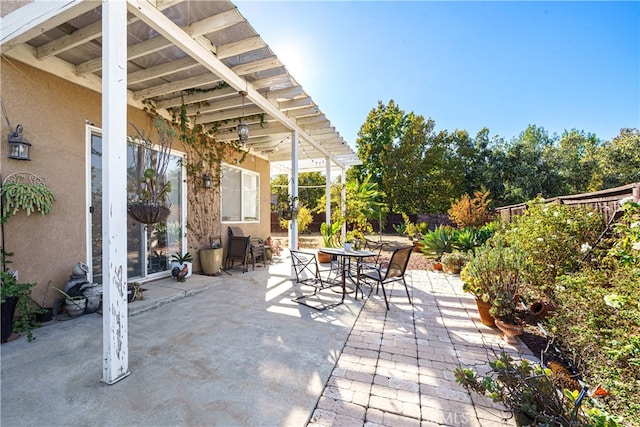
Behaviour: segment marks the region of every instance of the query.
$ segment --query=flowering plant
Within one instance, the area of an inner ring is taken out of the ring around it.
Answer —
[[[617,238],[616,242],[609,253],[609,257],[616,259],[624,266],[636,267],[640,267],[640,204],[632,198],[625,198],[620,201],[620,209],[623,213],[621,220],[615,224],[614,229]]]

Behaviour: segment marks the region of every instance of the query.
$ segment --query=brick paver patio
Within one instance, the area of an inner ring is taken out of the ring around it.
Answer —
[[[309,426],[424,426],[447,425],[483,426],[516,425],[509,413],[485,398],[470,394],[455,382],[452,370],[459,366],[472,367],[480,371],[487,368],[487,362],[494,351],[504,350],[520,357],[534,358],[523,343],[513,347],[501,339],[498,331],[481,324],[473,296],[463,292],[459,277],[438,272],[412,271],[406,274],[414,305],[409,304],[401,284],[395,284],[390,293],[391,310],[387,311],[381,294],[372,293],[361,312],[312,415]]]

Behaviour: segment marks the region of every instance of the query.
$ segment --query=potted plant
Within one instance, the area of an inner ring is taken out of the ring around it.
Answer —
[[[57,288],[53,288],[60,292],[65,298],[64,311],[71,317],[77,317],[83,314],[86,309],[87,299],[84,295],[80,294],[76,295],[71,295],[64,291]]]
[[[221,237],[217,236],[208,248],[202,249],[199,251],[200,263],[203,273],[207,275],[214,275],[220,273],[221,268],[222,266],[223,250],[221,242]]]
[[[468,257],[465,253],[458,251],[448,253],[444,253],[441,258],[441,261],[445,270],[451,273],[455,274],[459,274],[467,261],[468,261]]]
[[[320,231],[323,239],[323,246],[327,248],[333,248],[338,246],[339,244],[338,238],[342,223],[337,221],[330,224],[323,222],[320,227]],[[332,255],[318,252],[318,262],[323,263],[327,263],[331,262]]]
[[[280,219],[287,221],[292,220],[293,216],[297,213],[298,210],[297,205],[298,197],[289,196],[287,200],[282,207],[280,211]]]
[[[153,125],[157,132],[159,151],[152,155],[151,147],[155,145],[150,138],[144,135],[135,125],[131,124],[138,134],[133,140],[141,144],[140,150],[134,150],[135,156],[143,156],[143,159],[136,159],[138,179],[138,186],[128,202],[128,213],[134,219],[145,224],[153,224],[164,221],[170,213],[168,195],[171,190],[171,183],[165,176],[170,159],[170,155],[173,139],[176,134],[176,130],[160,116],[154,116]]]
[[[28,173],[13,173],[6,177],[0,190],[0,194],[3,199],[2,208],[2,222],[7,222],[10,215],[14,215],[23,210],[28,217],[32,212],[39,212],[43,216],[50,212],[53,203],[56,199],[55,194],[45,185],[43,180],[35,175]]]
[[[519,295],[522,275],[528,271],[528,264],[523,252],[516,246],[507,246],[502,236],[496,235],[483,246],[478,248],[474,257],[467,262],[461,272],[461,278],[463,282],[463,290],[475,296],[482,323],[494,327],[494,318],[499,318],[504,322],[513,322],[516,309],[516,302]]]
[[[142,300],[144,299],[143,292],[143,288],[142,288],[140,283],[138,282],[132,282],[127,284],[127,301],[128,303],[132,302],[136,300]]]
[[[6,342],[17,338],[19,333],[26,333],[28,342],[34,339],[32,331],[36,323],[35,316],[37,311],[33,309],[31,294],[32,289],[36,283],[20,283],[14,274],[5,267],[12,262],[8,259],[12,254],[0,249],[0,255],[3,268],[0,272],[0,283],[1,321],[2,330],[1,342]],[[15,316],[16,311],[19,315]]]
[[[177,278],[178,281],[183,281],[192,275],[192,263],[193,259],[192,255],[188,252],[184,253],[177,252],[172,255],[172,275]]]

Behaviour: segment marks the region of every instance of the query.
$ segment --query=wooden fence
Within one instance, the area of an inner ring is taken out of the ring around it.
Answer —
[[[583,207],[590,207],[601,213],[607,223],[619,208],[619,200],[628,197],[634,197],[635,201],[640,201],[640,182],[630,184],[623,186],[595,192],[566,196],[558,196],[553,198],[545,199],[546,203],[555,203],[559,204]],[[501,207],[496,209],[503,221],[510,222],[512,217],[523,214],[527,207],[526,203],[519,204]]]

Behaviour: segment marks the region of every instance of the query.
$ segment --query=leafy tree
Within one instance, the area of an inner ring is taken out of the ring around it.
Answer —
[[[299,203],[308,206],[315,206],[317,202],[325,193],[325,184],[326,180],[324,175],[319,172],[305,172],[298,175],[298,197]],[[271,180],[271,194],[277,194],[277,206],[287,203],[289,192],[288,194],[289,180],[288,175],[284,174],[279,174]]]
[[[431,133],[436,123],[430,119],[426,121],[422,116],[416,116],[410,112],[406,118],[402,138],[390,147],[388,154],[383,156],[386,172],[382,181],[382,186],[385,190],[387,207],[392,211],[415,213],[423,211],[424,204],[428,197],[425,180],[426,176],[423,169],[424,157],[426,153]]]
[[[450,133],[446,131],[441,131],[432,138],[427,149],[424,154],[420,173],[424,175],[423,181],[424,187],[422,194],[426,203],[423,207],[423,212],[437,213],[441,212],[445,212],[449,209],[451,200],[456,197],[462,194],[463,179],[460,162],[455,154],[455,139],[459,137],[456,132]]]
[[[372,176],[369,181],[381,185],[386,177],[385,153],[389,153],[394,144],[401,139],[405,118],[404,112],[391,99],[386,106],[379,100],[377,107],[370,111],[365,122],[360,128],[356,142],[358,155],[363,164],[349,169],[348,180],[357,179],[361,181],[368,175]]]
[[[611,188],[636,182],[640,182],[640,131],[636,129],[623,128],[620,132],[610,143],[606,143],[599,147],[596,154],[598,166],[589,186],[590,190],[597,190]]]
[[[506,155],[504,169],[504,200],[510,204],[523,202],[534,198],[538,195],[548,197],[559,195],[561,191],[559,184],[560,180],[556,171],[552,170],[549,160],[554,141],[543,128],[530,124],[518,137],[514,138],[506,148]]]
[[[573,130],[563,132],[551,157],[550,162],[554,170],[557,171],[562,181],[561,194],[577,194],[588,191],[588,187],[597,166],[596,151],[600,143],[595,135],[572,129]]]

